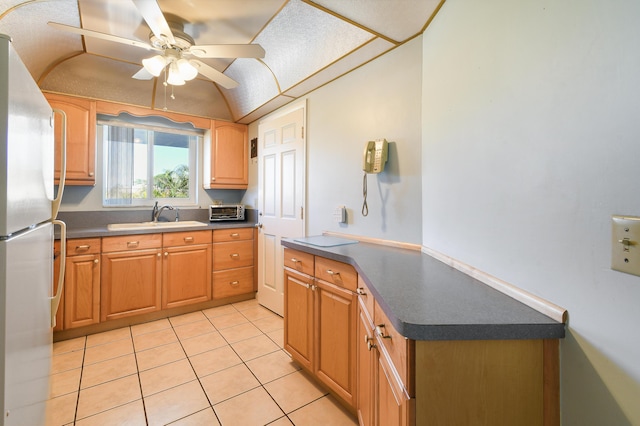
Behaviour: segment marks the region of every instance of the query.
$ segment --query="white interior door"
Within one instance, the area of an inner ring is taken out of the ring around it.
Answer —
[[[283,115],[267,119],[259,124],[259,152],[258,156],[259,168],[259,197],[258,201],[259,219],[261,226],[258,238],[258,290],[257,297],[260,304],[283,316],[283,249],[280,243],[282,238],[305,236],[304,220],[306,176],[305,145],[304,129],[305,107],[301,106]]]

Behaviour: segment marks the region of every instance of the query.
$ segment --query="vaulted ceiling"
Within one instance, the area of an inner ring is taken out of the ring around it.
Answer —
[[[165,86],[161,77],[145,80],[131,78],[141,67],[142,59],[154,56],[152,51],[63,31],[46,24],[51,21],[148,43],[150,30],[132,0],[0,0],[0,32],[11,36],[15,48],[42,90],[130,104],[243,123],[249,123],[410,40],[424,31],[445,0],[157,0],[164,16],[176,16],[187,22],[183,30],[194,39],[195,45],[259,43],[266,52],[264,58],[206,59],[201,60],[238,82],[238,88],[226,89],[201,75],[182,86]]]

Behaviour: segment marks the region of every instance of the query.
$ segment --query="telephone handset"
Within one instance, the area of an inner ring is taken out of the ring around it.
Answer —
[[[388,142],[384,139],[377,139],[379,140],[371,141],[366,143],[363,155],[363,170],[367,173],[379,173],[383,171],[388,155]]]
[[[368,215],[367,194],[367,173],[379,173],[383,171],[388,157],[388,142],[384,139],[379,139],[374,141],[370,141],[366,143],[363,155],[363,168],[364,172],[363,181],[363,198],[364,198],[362,210],[363,217]]]

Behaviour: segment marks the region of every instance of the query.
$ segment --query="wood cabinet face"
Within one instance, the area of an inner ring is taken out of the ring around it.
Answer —
[[[363,308],[359,303],[359,313],[357,323],[358,327],[356,339],[357,343],[357,413],[360,426],[371,426],[375,425],[374,408],[376,403],[375,382],[376,349],[372,332],[373,326]]]
[[[102,253],[101,292],[101,317],[102,321],[151,312],[159,310],[161,306],[162,260],[160,248],[125,252]]]
[[[248,183],[248,131],[246,125],[216,121],[212,121],[211,133],[210,166],[208,180],[204,182],[204,187],[208,189],[219,188],[230,188],[243,189],[247,187]]]
[[[65,113],[67,122],[66,127],[67,147],[66,154],[67,166],[66,185],[95,185],[95,141],[96,114],[95,101],[61,95],[45,94],[52,108],[62,109]],[[60,174],[60,149],[62,138],[62,118],[61,114],[55,114],[55,140],[56,144],[55,155],[55,176],[57,184]]]
[[[310,371],[312,370],[314,343],[314,301],[313,292],[311,288],[313,281],[311,277],[295,273],[285,269],[284,274],[284,291],[285,295],[284,304],[284,339],[285,349],[294,356],[297,362]]]
[[[211,244],[201,244],[192,246],[164,248],[163,271],[163,283],[162,308],[164,309],[187,305],[192,303],[203,302],[211,299]]]
[[[64,327],[67,329],[99,323],[100,319],[99,315],[100,309],[100,268],[99,255],[95,254],[87,254],[89,255],[70,256],[66,258],[65,283]]]

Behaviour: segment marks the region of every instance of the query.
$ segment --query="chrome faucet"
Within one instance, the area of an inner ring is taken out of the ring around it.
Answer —
[[[167,209],[170,210],[175,210],[176,214],[175,221],[179,221],[178,211],[177,209],[170,205],[166,205],[159,207],[158,206],[158,202],[156,201],[153,208],[152,213],[152,222],[158,222],[158,220],[163,210]]]

